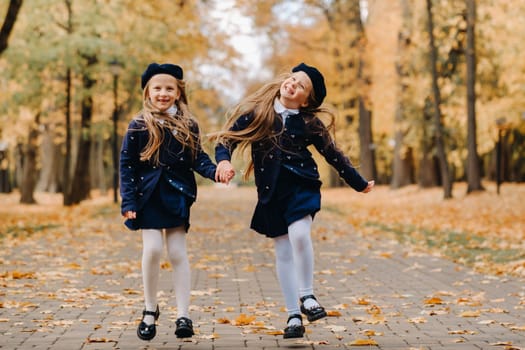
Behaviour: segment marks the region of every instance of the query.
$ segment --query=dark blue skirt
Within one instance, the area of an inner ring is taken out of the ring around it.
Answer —
[[[308,215],[314,216],[321,208],[320,181],[307,179],[295,174],[283,167],[282,166],[278,179],[274,193],[270,201],[265,204],[258,202],[253,214],[250,227],[257,232],[266,236],[272,238],[284,235],[288,233],[288,226],[294,222]]]
[[[178,191],[168,184],[160,180],[151,196],[142,208],[137,213],[136,219],[126,219],[125,224],[130,230],[149,229],[156,229],[173,228],[183,226],[187,232],[189,228],[190,207],[187,203],[191,203],[183,193]],[[164,198],[170,198],[167,204]]]

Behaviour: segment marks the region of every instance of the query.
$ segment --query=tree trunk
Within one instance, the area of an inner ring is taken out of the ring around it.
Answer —
[[[42,191],[55,193],[59,191],[59,181],[61,173],[58,164],[61,157],[60,146],[55,143],[56,135],[56,131],[46,124],[42,133],[42,140],[40,148],[40,158],[44,160],[41,164],[40,174],[36,189],[38,191]]]
[[[432,0],[426,0],[428,19],[428,30],[430,42],[430,54],[432,78],[432,83],[434,114],[434,136],[437,156],[439,161],[440,171],[442,179],[444,194],[444,198],[447,199],[452,198],[452,182],[445,150],[441,110],[441,93],[438,85],[437,62],[437,50],[435,45],[433,17],[432,12]]]
[[[468,150],[467,161],[467,193],[484,190],[481,181],[480,159],[477,150],[477,136],[475,104],[476,100],[475,92],[476,70],[475,41],[475,29],[476,11],[475,0],[466,0],[467,14],[467,46],[466,53],[467,75],[467,116],[468,120],[467,135],[467,146]]]
[[[77,204],[89,197],[91,188],[90,183],[90,171],[89,171],[91,143],[91,126],[93,111],[93,99],[91,90],[97,81],[92,78],[89,72],[89,68],[97,62],[96,56],[90,56],[85,58],[88,62],[86,70],[83,74],[82,82],[85,93],[81,103],[81,131],[79,139],[77,157],[71,185],[71,190],[70,194],[71,204]]]
[[[71,70],[72,69],[68,68],[66,74],[66,100],[65,123],[65,134],[64,155],[63,176],[62,186],[63,198],[63,205],[68,206],[74,204],[73,202],[71,188],[71,166],[72,154],[71,149],[72,145],[71,128],[71,85],[72,81]]]
[[[9,167],[9,153],[8,146],[7,142],[0,141],[0,193],[11,193],[11,185]]]
[[[35,204],[34,193],[36,186],[38,175],[37,165],[38,143],[38,138],[39,134],[38,127],[40,119],[40,113],[38,113],[35,118],[35,122],[30,127],[27,144],[23,147],[22,166],[22,177],[20,185],[20,195],[21,193],[20,203],[27,204]]]
[[[377,178],[377,173],[375,163],[375,152],[372,134],[371,112],[365,105],[362,98],[359,98],[359,128],[360,150],[360,172],[364,178],[369,180]]]
[[[9,4],[3,24],[0,30],[0,55],[7,49],[8,45],[8,40],[13,28],[23,2],[23,0],[10,0]]]
[[[410,59],[408,50],[410,45],[412,31],[410,23],[412,15],[411,12],[411,7],[407,0],[401,0],[402,18],[402,26],[398,34],[397,49],[399,59],[396,63],[396,70],[398,78],[397,104],[395,114],[395,127],[396,129],[394,139],[395,140],[392,170],[391,188],[396,189],[406,186],[414,182],[414,164],[412,148],[405,145],[404,138],[407,131],[406,123],[404,123],[405,117],[404,112],[405,97],[407,86],[404,82],[409,75],[409,63]]]
[[[371,82],[371,77],[367,74],[365,69],[366,59],[366,52],[367,40],[360,14],[360,16],[355,16],[356,26],[358,30],[358,51],[359,55],[358,62],[358,73],[357,77],[359,85],[361,86],[358,99],[359,103],[359,124],[360,154],[360,172],[366,179],[371,180],[377,178],[377,171],[375,161],[375,149],[372,130],[372,118],[371,111],[366,102],[369,98],[368,93]],[[360,5],[357,0],[354,6],[358,7],[360,13]]]
[[[63,205],[68,206],[74,204],[73,201],[71,187],[71,165],[72,155],[71,148],[72,144],[71,129],[71,100],[72,78],[72,70],[68,65],[66,72],[66,91],[65,126],[65,135],[64,154],[62,187],[63,199]],[[72,5],[70,0],[66,0],[65,3],[68,15],[68,24],[66,29],[69,37],[73,31],[72,18],[73,14],[72,9]]]

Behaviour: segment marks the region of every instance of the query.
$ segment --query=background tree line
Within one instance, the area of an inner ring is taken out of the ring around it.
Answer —
[[[6,193],[17,187],[24,203],[34,202],[33,192],[38,191],[63,192],[65,205],[75,204],[89,197],[92,190],[107,191],[115,187],[115,151],[129,121],[141,108],[140,74],[149,62],[176,62],[184,66],[191,106],[205,133],[222,126],[225,111],[263,81],[301,61],[318,66],[323,72],[328,84],[327,102],[337,111],[336,140],[365,176],[396,188],[415,183],[422,187],[443,186],[445,199],[451,197],[453,181],[468,181],[468,191],[483,190],[481,179],[495,180],[498,174],[505,181],[525,181],[525,63],[518,54],[525,50],[525,27],[518,22],[525,14],[525,4],[518,0],[453,1],[439,0],[274,0],[264,1],[230,0],[226,6],[230,13],[242,14],[243,22],[232,21],[234,28],[225,26],[224,1],[194,0],[144,2],[135,0],[11,0],[0,3],[0,14],[4,20],[0,33],[0,190]],[[243,63],[241,54],[235,50],[236,34],[247,30],[259,46],[262,57],[261,67]],[[325,185],[340,186],[338,175],[322,168]]]

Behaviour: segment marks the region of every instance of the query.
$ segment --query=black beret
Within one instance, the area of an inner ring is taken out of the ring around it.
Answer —
[[[169,64],[167,63],[163,64],[151,63],[144,72],[141,77],[141,86],[143,90],[147,83],[154,75],[161,74],[167,74],[172,76],[179,80],[183,80],[183,71],[181,67],[177,65],[173,64]]]
[[[317,105],[311,106],[315,108],[319,107],[322,103],[326,95],[326,88],[323,75],[314,67],[306,65],[305,63],[301,63],[292,69],[293,73],[294,72],[302,71],[307,74],[310,79],[311,80]]]

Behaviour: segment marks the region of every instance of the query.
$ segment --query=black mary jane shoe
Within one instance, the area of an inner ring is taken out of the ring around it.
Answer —
[[[158,304],[156,310],[157,311],[151,311],[143,310],[143,314],[142,319],[137,329],[137,336],[142,340],[148,341],[152,339],[156,336],[156,327],[155,323],[154,323],[150,325],[147,324],[143,321],[145,316],[148,315],[154,316],[156,322],[158,319],[160,314]]]
[[[291,319],[295,318],[300,319],[301,323],[300,325],[294,325],[288,326],[284,329],[284,333],[283,337],[284,339],[297,338],[301,338],[303,337],[305,332],[305,328],[302,324],[302,317],[300,314],[295,314],[288,317],[287,324]]]
[[[302,313],[306,315],[309,322],[312,322],[318,320],[327,316],[327,314],[324,308],[325,307],[319,306],[311,308],[305,308],[303,304],[305,300],[309,299],[313,299],[317,301],[317,300],[314,295],[307,295],[300,298],[301,304],[300,309]]]
[[[176,321],[176,326],[175,335],[179,338],[189,338],[193,336],[194,334],[192,322],[189,318],[183,317],[179,317]]]

